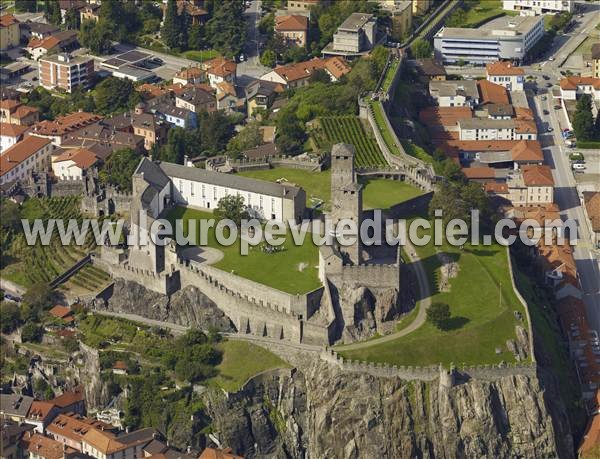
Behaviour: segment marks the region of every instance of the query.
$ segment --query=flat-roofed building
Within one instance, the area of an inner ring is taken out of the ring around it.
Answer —
[[[77,87],[82,87],[86,88],[89,84],[94,73],[94,59],[81,56],[74,57],[68,54],[58,54],[41,58],[39,62],[39,75],[40,85],[47,89],[54,89],[59,88],[70,93]]]
[[[357,55],[370,50],[375,46],[377,35],[377,19],[373,14],[361,13],[352,13],[338,28],[333,37],[333,42],[323,50],[323,54]]]
[[[503,10],[515,11],[519,12],[521,16],[525,16],[551,14],[555,14],[565,12],[573,12],[575,0],[503,0]]]
[[[467,106],[472,107],[479,104],[479,92],[477,82],[473,80],[461,80],[457,81],[451,80],[446,81],[430,81],[429,86],[430,95],[432,96],[440,107],[460,107]]]
[[[544,17],[504,17],[494,20],[492,24],[477,29],[444,27],[434,35],[434,47],[435,57],[445,63],[455,63],[462,62],[474,64],[485,64],[502,60],[508,60],[518,63],[522,61],[530,50],[544,35]]]

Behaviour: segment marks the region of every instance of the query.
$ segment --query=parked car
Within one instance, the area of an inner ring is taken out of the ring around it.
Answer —
[[[552,56],[550,56],[549,59],[549,61],[553,61],[556,59]]]
[[[549,88],[550,88],[554,85],[552,83],[548,82],[547,84],[546,82],[546,87]]]
[[[547,132],[553,132],[553,128],[550,126],[547,127]]]
[[[543,79],[546,80],[550,80],[550,77],[547,75],[543,75]]]
[[[153,62],[154,62],[158,64],[163,64],[164,62],[161,58],[155,57],[153,58]]]
[[[553,108],[556,110],[559,110],[563,107],[560,105],[555,105]]]
[[[544,109],[543,112],[544,115],[549,115],[549,111],[546,109]]]
[[[547,100],[547,96],[545,95],[544,94],[541,98],[542,102],[543,101]]]
[[[572,169],[575,170],[585,170],[586,168],[585,164],[579,163],[576,163],[572,164]]]
[[[576,141],[572,139],[569,139],[565,141],[566,146],[570,148],[575,148],[576,146]]]

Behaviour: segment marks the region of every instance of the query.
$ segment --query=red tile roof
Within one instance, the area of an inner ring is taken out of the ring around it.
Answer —
[[[18,24],[19,22],[15,17],[15,16],[11,14],[8,14],[0,16],[0,28],[4,28],[14,24]]]
[[[56,305],[48,311],[49,314],[55,317],[59,318],[63,318],[72,313],[70,307],[61,305]]]
[[[554,186],[554,181],[552,176],[552,172],[549,166],[545,165],[527,165],[522,167],[523,173],[523,180],[526,186]]]
[[[19,137],[25,133],[29,128],[29,126],[24,126],[8,123],[0,123],[0,135],[8,137]]]
[[[325,60],[317,58],[310,59],[312,60],[280,66],[275,68],[274,71],[275,72],[288,83],[307,78],[309,78],[316,69],[325,69]]]
[[[81,149],[73,150],[69,149],[55,159],[54,162],[59,162],[71,160],[82,170],[87,169],[98,161],[98,157],[92,152],[86,149]]]
[[[506,183],[488,182],[487,182],[484,189],[487,193],[502,194],[507,194],[508,192],[508,186]]]
[[[471,167],[469,168],[463,168],[462,171],[468,179],[495,179],[496,175],[495,174],[495,169],[488,167]]]
[[[350,65],[342,58],[338,56],[336,56],[326,59],[325,63],[325,67],[327,71],[337,79],[338,79],[347,74],[351,71]]]
[[[46,120],[40,122],[33,126],[32,132],[42,135],[56,136],[60,136],[89,125],[102,119],[101,116],[93,113],[81,112],[74,112],[67,115],[57,117],[54,121]]]
[[[0,158],[0,175],[4,175],[43,148],[51,143],[49,139],[32,136],[28,136],[21,141],[4,151]]]
[[[539,142],[535,140],[521,140],[511,149],[512,157],[513,161],[520,162],[542,162],[544,158],[543,157],[543,152],[541,146]]]
[[[524,75],[524,71],[521,67],[515,66],[509,62],[497,61],[499,62],[490,63],[486,64],[486,70],[489,75],[514,76]]]
[[[82,388],[79,387],[71,391],[66,391],[59,396],[49,401],[61,408],[66,408],[74,404],[81,402],[86,399]]]
[[[28,445],[27,450],[30,453],[31,457],[41,457],[45,459],[62,459],[65,455],[65,453],[72,453],[77,452],[72,448],[63,449],[64,445],[57,441],[37,433],[36,433],[27,441]]]
[[[114,363],[113,368],[113,369],[124,370],[128,370],[128,366],[127,365],[124,361],[118,360]]]
[[[583,85],[591,85],[596,89],[600,89],[600,78],[587,77],[575,76],[570,76],[560,80],[560,85],[561,89],[570,90],[576,90],[578,86]]]
[[[201,454],[198,459],[244,459],[242,456],[234,455],[231,448],[221,449],[209,448],[205,448]]]
[[[428,127],[438,128],[442,127],[455,126],[459,120],[464,119],[473,118],[472,110],[468,107],[441,107],[434,106],[426,108],[419,113],[419,120]]]
[[[600,232],[600,192],[583,192],[584,203],[588,216],[591,221],[593,231]]]
[[[29,410],[27,417],[28,419],[35,420],[45,421],[49,417],[50,413],[56,406],[55,404],[49,401],[44,401],[34,400]]]
[[[487,103],[500,104],[508,104],[510,103],[507,90],[503,86],[490,82],[487,80],[479,80],[477,83],[478,85],[482,101],[485,105]]]
[[[283,16],[275,16],[275,30],[279,32],[292,31],[308,31],[308,17],[301,15],[287,15]]]
[[[222,57],[218,57],[207,62],[206,63],[208,73],[218,76],[223,77],[236,73],[237,64],[233,61],[226,59]]]

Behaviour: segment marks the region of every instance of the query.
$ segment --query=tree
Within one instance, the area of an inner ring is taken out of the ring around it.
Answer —
[[[228,57],[233,57],[239,55],[246,41],[246,25],[244,19],[244,2],[241,0],[228,0],[215,3],[212,18],[206,23],[206,36],[211,46],[224,55]]]
[[[446,223],[453,219],[460,219],[469,222],[469,207],[465,200],[461,196],[458,187],[449,183],[443,183],[439,190],[434,193],[429,205],[429,214],[431,218],[435,218],[436,211],[442,211],[442,220]]]
[[[62,22],[62,18],[59,3],[55,1],[46,0],[44,4],[44,11],[45,9],[44,15],[45,19],[50,23],[56,25],[60,25]]]
[[[132,187],[131,178],[140,160],[140,156],[136,152],[129,148],[125,148],[116,151],[108,158],[100,172],[100,180],[105,183],[109,183],[124,191],[131,191]]]
[[[429,41],[425,40],[421,38],[417,38],[411,47],[412,52],[414,57],[418,59],[431,57],[432,51],[432,47]]]
[[[576,111],[573,120],[573,127],[577,139],[584,141],[592,140],[594,136],[594,120],[592,112],[592,106],[591,97],[587,94],[583,94],[577,102],[576,107]]]
[[[180,44],[179,16],[177,10],[177,5],[175,0],[168,0],[165,11],[164,20],[161,32],[161,39],[166,46],[170,48],[177,48]]]
[[[72,8],[72,9],[67,10],[64,21],[66,28],[70,30],[79,30],[80,26],[80,15],[76,9]]]
[[[189,137],[187,131],[179,127],[174,127],[169,130],[166,143],[161,148],[158,156],[160,160],[179,164],[183,164],[184,160],[184,156],[188,153],[188,146],[195,145],[194,141],[188,141]]]
[[[434,303],[429,306],[426,312],[427,321],[431,323],[439,329],[442,330],[446,329],[447,323],[451,316],[449,306],[443,303]]]
[[[40,342],[43,335],[43,331],[42,327],[32,322],[28,322],[22,327],[21,332],[21,338],[23,342]]]
[[[234,131],[232,119],[226,115],[221,111],[211,113],[201,112],[198,117],[198,122],[199,126],[198,131],[202,150],[212,155],[222,152],[225,148]]]
[[[263,138],[259,123],[254,122],[249,124],[228,142],[227,147],[227,151],[231,156],[235,157],[243,151],[250,149],[262,144]]]
[[[234,222],[239,228],[242,219],[247,219],[249,216],[243,197],[239,195],[227,195],[219,200],[217,207],[214,212],[215,217],[220,220],[228,219]]]
[[[329,75],[326,70],[322,69],[318,69],[314,71],[309,80],[311,84],[314,83],[318,83],[318,82],[327,84],[331,82],[331,77],[330,79]]]
[[[16,12],[36,12],[37,6],[37,0],[14,0],[14,7]]]
[[[97,111],[103,114],[107,114],[121,111],[128,108],[131,109],[142,100],[138,91],[135,91],[133,83],[129,80],[112,77],[108,77],[96,86],[94,100]]]
[[[271,68],[275,66],[277,57],[276,52],[271,49],[267,49],[261,54],[260,59],[261,64],[267,67],[271,67]]]
[[[41,282],[32,285],[28,288],[22,298],[23,302],[33,309],[38,311],[42,311],[50,306],[51,298],[51,290],[48,284]]]
[[[598,112],[596,117],[595,119],[594,130],[595,138],[598,140],[600,140],[600,112]]]
[[[112,42],[111,38],[112,34],[110,28],[106,26],[106,22],[103,20],[95,21],[90,19],[82,22],[79,34],[79,40],[83,46],[87,47],[93,54],[99,55],[111,53],[112,48]]]
[[[188,36],[187,45],[188,49],[197,50],[201,50],[205,45],[204,28],[201,24],[196,24],[191,26]]]
[[[21,323],[20,316],[20,311],[18,305],[15,303],[6,301],[0,302],[0,331],[6,334],[10,333],[16,329]]]
[[[446,23],[447,27],[463,27],[467,20],[467,16],[466,11],[462,8],[458,8],[447,18]]]

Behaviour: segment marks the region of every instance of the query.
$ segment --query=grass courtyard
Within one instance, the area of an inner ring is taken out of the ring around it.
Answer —
[[[239,174],[244,176],[262,180],[273,181],[283,178],[287,179],[289,183],[294,183],[303,187],[307,195],[307,207],[313,207],[315,202],[322,200],[324,202],[323,209],[330,210],[330,171],[314,172],[285,168],[274,168],[275,169],[249,171]],[[420,190],[405,182],[383,179],[361,179],[364,186],[363,195],[363,209],[380,208],[384,209],[422,194]]]
[[[318,276],[318,247],[313,243],[311,235],[307,234],[302,245],[295,246],[289,229],[285,237],[284,250],[274,253],[264,253],[258,246],[250,248],[248,255],[241,255],[239,238],[234,244],[226,247],[219,244],[216,238],[214,228],[210,228],[207,233],[207,246],[223,251],[223,258],[213,266],[220,269],[283,291],[293,294],[305,293],[320,287]],[[172,210],[168,216],[169,221],[181,218],[187,235],[190,219],[201,220],[214,218],[212,213],[180,207]],[[201,242],[198,235],[197,243]]]
[[[513,291],[508,266],[508,260],[505,248],[498,245],[488,246],[477,246],[465,245],[463,250],[446,244],[438,248],[459,264],[458,276],[450,280],[450,291],[438,291],[441,263],[436,255],[435,246],[431,243],[424,247],[415,247],[424,264],[428,277],[432,284],[432,303],[441,302],[449,305],[452,317],[449,331],[442,331],[427,322],[411,334],[394,340],[356,350],[340,352],[346,358],[402,365],[432,365],[441,363],[447,366],[452,363],[456,365],[513,362],[515,357],[506,349],[506,340],[515,339],[515,325],[520,324],[527,329],[524,309]],[[522,313],[523,323],[515,319],[514,310]],[[496,348],[500,348],[501,352],[496,354]]]
[[[291,366],[274,354],[259,346],[243,341],[229,340],[218,344],[217,346],[223,353],[222,361],[217,365],[218,375],[208,380],[207,384],[214,384],[229,392],[234,392],[240,389],[245,382],[251,377],[266,370],[277,368],[287,368]]]
[[[509,11],[503,10],[502,4],[502,0],[466,0],[464,7],[466,11],[466,18],[465,23],[460,26],[461,27],[473,28],[496,17],[504,15],[517,16],[518,12]]]

